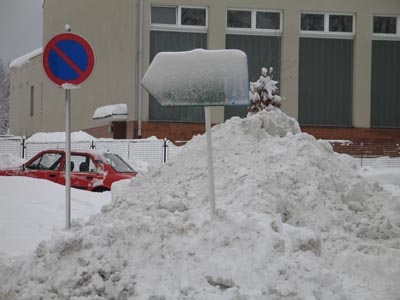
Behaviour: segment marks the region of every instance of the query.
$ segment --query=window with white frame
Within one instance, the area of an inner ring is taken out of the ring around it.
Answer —
[[[400,16],[386,16],[376,15],[378,16],[373,16],[373,35],[378,36],[388,36],[399,37],[400,39]]]
[[[228,31],[246,31],[263,32],[267,33],[270,32],[275,34],[282,32],[282,11],[251,10],[232,9],[227,9],[227,21],[226,25]]]
[[[206,29],[208,25],[208,11],[206,7],[177,6],[151,6],[151,27],[169,27],[171,28],[175,27],[180,28],[191,28]]]
[[[308,34],[326,34],[349,35],[354,35],[355,31],[355,18],[354,14],[346,13],[325,13],[305,12],[301,13],[300,22],[300,32]]]

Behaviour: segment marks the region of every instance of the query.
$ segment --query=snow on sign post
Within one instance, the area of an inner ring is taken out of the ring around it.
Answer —
[[[211,217],[214,218],[216,213],[214,186],[214,176],[212,156],[211,122],[210,113],[210,106],[240,105],[247,106],[249,102],[247,57],[245,53],[239,50],[210,50],[196,49],[191,51],[179,52],[161,52],[156,55],[143,78],[142,85],[162,106],[204,106],[205,112],[205,119],[209,180],[209,188],[211,211]]]
[[[93,70],[95,61],[94,52],[89,42],[81,36],[73,33],[68,32],[59,34],[55,36],[47,43],[43,52],[43,65],[45,72],[51,81],[53,81],[56,85],[65,89],[66,121],[66,158],[65,167],[66,171],[65,175],[66,197],[66,229],[70,229],[71,213],[71,197],[70,193],[71,187],[71,150],[70,119],[70,107],[71,89],[80,88],[80,84],[84,82],[91,74]]]

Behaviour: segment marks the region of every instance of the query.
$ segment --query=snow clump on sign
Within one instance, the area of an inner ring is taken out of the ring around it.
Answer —
[[[206,143],[204,134],[194,137],[177,156],[162,167],[128,181],[121,181],[113,185],[113,199],[110,205],[103,207],[102,214],[94,216],[86,223],[74,223],[71,232],[58,233],[52,240],[41,243],[31,257],[0,265],[0,299],[144,299],[263,299],[396,300],[400,294],[400,201],[377,184],[371,184],[357,175],[355,164],[348,156],[335,153],[330,144],[300,132],[298,124],[281,111],[260,112],[245,119],[235,117],[212,128],[217,218],[211,222],[208,194]]]

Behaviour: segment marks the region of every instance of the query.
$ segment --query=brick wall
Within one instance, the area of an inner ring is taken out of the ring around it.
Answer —
[[[314,136],[318,139],[325,139],[330,140],[333,147],[336,152],[343,153],[358,157],[373,157],[377,156],[400,157],[400,129],[384,129],[362,128],[337,128],[315,127],[302,127],[302,131],[310,134]],[[343,142],[333,142],[336,140],[341,140],[348,141],[351,143]]]
[[[325,127],[301,127],[302,131],[310,134],[314,136],[318,139],[339,140],[349,140],[355,142],[391,142],[396,141],[400,142],[400,129],[384,129],[362,128],[347,128]]]
[[[360,128],[313,127],[301,127],[302,131],[310,134],[319,139],[331,140],[333,146],[335,151],[355,156],[383,156],[400,157],[400,129],[382,129]],[[203,123],[181,123],[159,122],[142,122],[142,138],[147,138],[153,136],[161,139],[166,138],[172,141],[188,141],[195,135],[201,134],[205,132],[205,128]],[[104,126],[85,130],[88,133],[96,137],[113,137],[113,134],[109,132],[109,126]],[[132,121],[127,123],[127,138],[138,138],[137,123]],[[351,141],[351,143],[345,143],[341,141]]]

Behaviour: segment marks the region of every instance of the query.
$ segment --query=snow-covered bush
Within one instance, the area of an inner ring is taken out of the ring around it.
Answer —
[[[250,104],[248,108],[248,114],[251,115],[263,110],[270,110],[275,107],[280,109],[281,105],[282,98],[277,94],[278,90],[277,86],[278,82],[273,80],[273,73],[274,71],[272,67],[268,69],[264,67],[261,70],[261,75],[259,79],[255,82],[250,82],[249,92]]]

